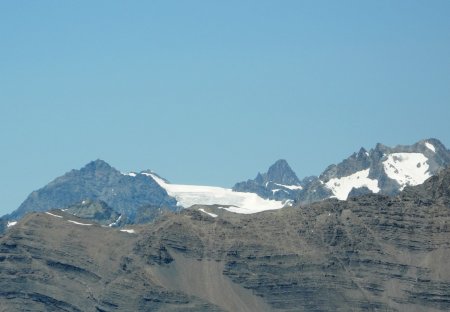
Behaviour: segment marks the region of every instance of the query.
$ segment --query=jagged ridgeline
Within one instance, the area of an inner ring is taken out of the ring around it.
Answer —
[[[418,186],[406,186],[398,196],[367,194],[344,201],[329,199],[308,206],[290,207],[253,214],[236,214],[215,206],[195,206],[177,213],[166,214],[152,223],[117,228],[104,226],[62,210],[28,214],[0,238],[0,308],[4,311],[450,311],[450,271],[448,265],[450,254],[450,169],[446,169]],[[90,210],[89,218],[102,208]]]
[[[450,153],[438,139],[427,139],[408,146],[400,145],[392,148],[378,143],[375,148],[368,151],[363,148],[338,164],[331,165],[321,174],[317,177],[312,176],[299,180],[286,161],[280,160],[270,167],[268,172],[263,174],[259,173],[255,179],[238,183],[232,188],[237,191],[254,192],[264,198],[279,200],[280,199],[291,199],[303,203],[310,203],[328,198],[336,198],[344,200],[351,196],[357,196],[368,193],[376,193],[388,195],[396,195],[407,186],[419,185],[431,176],[450,165]]]
[[[388,147],[378,143],[374,149],[367,150],[363,148],[336,165],[331,165],[320,175],[300,179],[285,160],[276,161],[265,173],[258,173],[256,178],[238,183],[231,189],[205,186],[194,186],[173,184],[149,170],[138,173],[122,173],[101,160],[94,161],[79,170],[73,170],[56,179],[40,189],[31,193],[18,209],[0,219],[0,231],[3,231],[26,214],[33,211],[46,211],[59,208],[64,209],[72,208],[79,215],[97,209],[97,217],[91,215],[94,221],[110,224],[120,216],[118,225],[149,222],[166,211],[175,211],[195,205],[216,205],[226,210],[238,213],[253,213],[266,210],[278,209],[299,203],[306,204],[330,198],[345,199],[370,193],[389,195],[396,195],[407,186],[418,185],[450,164],[450,152],[437,139],[427,139],[408,146]],[[95,205],[82,205],[83,202],[95,203]]]

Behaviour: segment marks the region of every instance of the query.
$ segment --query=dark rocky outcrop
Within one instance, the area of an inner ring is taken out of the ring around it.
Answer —
[[[125,219],[122,215],[111,208],[106,203],[102,201],[97,201],[85,200],[80,203],[76,204],[62,210],[65,212],[86,220],[93,221],[101,225],[105,225],[117,227],[125,224]]]

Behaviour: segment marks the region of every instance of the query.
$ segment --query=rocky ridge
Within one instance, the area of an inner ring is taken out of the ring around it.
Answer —
[[[368,194],[345,201],[330,199],[312,204],[248,215],[235,214],[215,206],[195,206],[177,213],[167,213],[152,223],[122,230],[96,225],[59,210],[48,213],[35,213],[27,216],[0,238],[0,308],[6,311],[27,310],[104,311],[345,311],[353,310],[394,311],[448,311],[450,307],[450,276],[447,263],[450,253],[450,169],[446,169],[419,186],[407,187],[396,197]]]
[[[269,168],[269,172],[264,174],[258,174],[255,179],[237,183],[232,189],[237,191],[254,192],[265,198],[274,199],[290,199],[302,203],[311,203],[328,198],[336,198],[344,200],[351,196],[358,196],[369,193],[378,193],[386,195],[396,195],[407,186],[419,185],[431,176],[436,174],[441,170],[450,165],[450,152],[438,139],[426,139],[411,145],[401,145],[394,147],[389,147],[378,143],[375,148],[368,151],[363,148],[338,164],[329,165],[318,177],[311,176],[300,181],[292,179],[288,181],[292,186],[284,185],[275,178],[285,174],[297,177],[284,159],[279,161]],[[276,167],[277,175],[269,175]],[[278,166],[281,162],[284,166]]]
[[[73,170],[54,180],[44,187],[31,193],[28,197],[20,206],[20,207],[9,215],[8,219],[19,219],[29,212],[34,211],[46,211],[58,208],[66,208],[87,201],[101,201],[105,203],[115,211],[115,213],[126,215],[129,220],[134,220],[137,210],[142,207],[152,207],[176,210],[176,200],[169,196],[166,191],[157,184],[151,177],[144,175],[138,175],[132,176],[123,174],[102,160],[95,160],[79,170]]]
[[[18,209],[0,219],[0,233],[4,231],[11,222],[15,222],[30,211],[47,211],[52,209],[73,207],[85,201],[105,203],[112,211],[102,215],[104,224],[110,224],[109,214],[121,215],[121,224],[142,223],[151,221],[165,211],[176,211],[199,203],[220,205],[236,212],[259,211],[249,207],[248,203],[263,203],[268,204],[259,210],[277,209],[297,203],[311,203],[330,198],[337,198],[341,200],[370,193],[377,193],[387,195],[395,195],[409,185],[418,185],[450,164],[450,153],[437,139],[427,139],[410,146],[398,146],[391,148],[378,143],[375,148],[368,151],[363,148],[338,164],[329,166],[319,177],[312,176],[300,180],[285,159],[280,160],[271,166],[266,173],[258,173],[255,179],[237,183],[233,188],[234,194],[230,194],[228,189],[210,187],[179,185],[171,184],[151,171],[123,174],[102,160],[93,161],[79,170],[73,170],[54,180],[44,187],[31,193]],[[250,193],[257,194],[257,198],[246,195]],[[243,209],[230,207],[244,205]],[[83,206],[86,211],[91,209]],[[276,201],[270,203],[266,200]],[[83,213],[78,209],[78,214]]]

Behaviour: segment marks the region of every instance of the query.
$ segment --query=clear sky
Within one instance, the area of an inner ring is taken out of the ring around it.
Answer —
[[[322,172],[329,164],[341,161],[362,146],[371,149],[378,141],[387,145],[411,144],[421,139],[435,136],[450,148],[450,1],[375,0],[371,1],[212,1],[18,1],[0,1],[0,215],[17,208],[29,193],[68,171],[100,157],[121,171],[152,169],[172,182],[228,186],[264,171],[279,158],[286,158],[300,178]]]

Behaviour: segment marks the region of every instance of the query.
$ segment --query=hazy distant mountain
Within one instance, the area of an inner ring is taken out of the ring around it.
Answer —
[[[167,211],[173,211],[195,205],[216,205],[228,211],[239,213],[253,213],[261,211],[280,208],[291,205],[295,202],[310,203],[328,198],[346,199],[350,196],[359,196],[369,193],[376,193],[388,195],[396,194],[408,186],[418,185],[450,164],[450,152],[437,139],[427,139],[410,146],[388,147],[378,143],[375,148],[368,151],[363,148],[338,164],[329,166],[319,177],[310,176],[300,180],[285,159],[279,160],[272,165],[266,173],[258,173],[255,179],[237,183],[232,190],[218,187],[172,184],[151,171],[123,174],[101,160],[92,161],[80,170],[73,170],[56,179],[37,191],[32,192],[19,208],[9,215],[0,219],[0,234],[8,226],[8,222],[16,221],[29,212],[42,211],[79,205],[78,213],[81,218],[81,210],[86,209],[86,213],[90,213],[88,207],[80,204],[86,201],[103,202],[112,210],[103,215],[105,224],[111,221],[109,214],[113,217],[121,215],[121,224],[147,222]]]
[[[326,198],[333,197],[343,200],[347,199],[349,195],[355,196],[369,192],[390,195],[397,194],[407,186],[412,186],[421,184],[430,177],[450,165],[450,153],[438,139],[430,139],[420,141],[412,145],[398,146],[391,148],[378,143],[375,148],[368,151],[363,148],[338,164],[330,166],[319,176],[317,180],[304,189],[299,198],[300,202],[312,202]]]
[[[198,206],[162,216],[153,223],[119,229],[97,225],[63,211],[29,214],[0,237],[0,310],[7,311],[309,311],[450,311],[450,276],[448,268],[450,253],[450,168],[418,186],[405,188],[399,196],[392,197],[370,194],[344,201],[329,199],[304,207],[294,207],[248,215],[231,213],[216,206]],[[347,176],[352,170],[341,175]]]
[[[398,146],[391,148],[378,143],[375,148],[368,151],[363,148],[336,165],[331,165],[318,177],[308,177],[300,181],[285,160],[280,160],[270,167],[267,173],[257,175],[255,179],[237,183],[232,189],[236,191],[256,193],[265,198],[280,200],[281,199],[289,199],[304,203],[310,203],[328,198],[337,198],[341,200],[347,199],[349,195],[358,196],[369,193],[377,193],[389,195],[397,194],[407,186],[419,185],[431,176],[450,165],[450,153],[438,139],[428,139],[409,146]]]
[[[288,164],[286,160],[282,159],[276,162],[268,169],[267,173],[258,173],[255,179],[237,183],[233,188],[233,191],[240,192],[252,192],[257,194],[264,198],[279,200],[294,199],[298,197],[299,191],[303,188],[300,181],[295,173]]]
[[[116,212],[120,214],[125,214],[128,218],[133,219],[136,210],[142,206],[151,207],[162,207],[176,209],[176,200],[168,195],[166,191],[162,188],[151,177],[144,175],[125,175],[118,171],[102,160],[96,160],[88,164],[80,170],[73,170],[56,179],[37,191],[32,192],[24,202],[8,217],[11,219],[17,219],[32,211],[45,211],[57,208],[65,208],[87,200],[96,201],[103,201]]]

